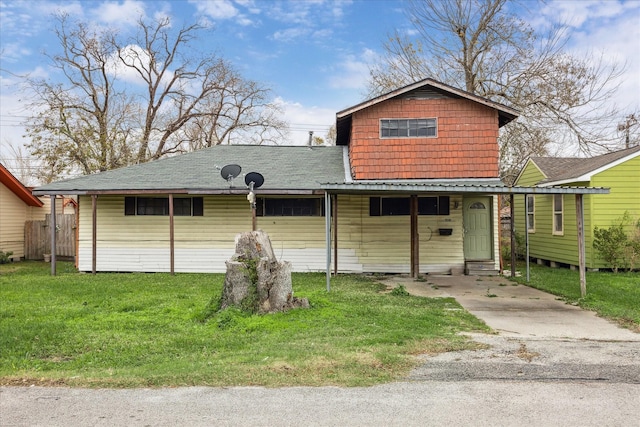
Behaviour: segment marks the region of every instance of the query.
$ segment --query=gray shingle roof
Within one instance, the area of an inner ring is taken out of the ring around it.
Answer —
[[[89,192],[185,190],[192,192],[212,192],[229,190],[229,183],[221,177],[219,168],[229,164],[239,164],[242,168],[242,173],[259,172],[264,176],[265,181],[260,191],[286,192],[290,191],[319,190],[323,182],[342,182],[345,178],[343,155],[343,147],[272,146],[250,145],[220,145],[190,153],[158,160],[151,162],[47,184],[35,189],[36,194],[69,194]],[[238,189],[246,189],[244,180],[241,176],[234,180],[234,187]]]
[[[630,148],[589,158],[569,158],[547,157],[532,157],[531,159],[540,170],[548,177],[537,184],[559,181],[565,181],[578,178],[584,175],[595,171],[625,157],[635,153],[640,152],[640,146]]]

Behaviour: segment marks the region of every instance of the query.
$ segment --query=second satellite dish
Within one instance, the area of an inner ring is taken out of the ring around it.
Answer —
[[[255,172],[251,172],[245,175],[245,184],[249,187],[251,187],[251,182],[253,182],[253,188],[258,188],[262,186],[264,182],[264,177],[259,173]]]

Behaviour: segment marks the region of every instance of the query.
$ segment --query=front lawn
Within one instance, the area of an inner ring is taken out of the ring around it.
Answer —
[[[202,320],[209,301],[220,297],[224,275],[218,274],[87,274],[77,273],[69,263],[59,263],[57,277],[49,276],[49,265],[38,261],[0,265],[0,385],[27,385],[31,384],[106,387],[207,385],[212,386],[261,385],[265,386],[310,385],[366,386],[403,378],[417,363],[416,354],[472,348],[475,344],[457,334],[463,331],[487,331],[488,327],[465,311],[452,299],[434,299],[380,293],[384,286],[361,276],[347,275],[332,279],[332,291],[326,293],[324,274],[293,274],[293,286],[296,296],[309,298],[312,308],[264,316],[248,315],[236,310],[227,310],[216,314],[206,322]]]
[[[563,268],[553,268],[531,264],[529,286],[557,295],[567,302],[576,304],[583,308],[595,311],[601,316],[611,319],[636,332],[640,332],[640,273],[634,272],[616,273],[603,271],[586,273],[586,282],[587,294],[585,298],[581,299],[579,272]],[[518,270],[522,272],[522,277],[515,278],[518,283],[527,284],[524,263],[518,265]]]

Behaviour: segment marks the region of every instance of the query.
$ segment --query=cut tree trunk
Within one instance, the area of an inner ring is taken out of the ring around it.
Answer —
[[[301,307],[308,308],[309,304],[307,299],[300,299],[293,296],[291,276],[291,263],[287,261],[278,261],[274,254],[268,234],[260,230],[242,233],[236,236],[236,248],[234,256],[226,262],[227,270],[220,305],[221,309],[233,306],[249,311],[262,314],[283,311],[293,308]]]

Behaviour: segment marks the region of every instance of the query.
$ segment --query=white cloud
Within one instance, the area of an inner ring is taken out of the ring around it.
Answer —
[[[234,6],[232,0],[189,0],[189,3],[195,5],[199,13],[202,13],[214,19],[229,19],[238,15],[239,11]]]
[[[606,64],[618,64],[627,68],[623,75],[611,83],[620,85],[615,98],[610,100],[610,106],[616,105],[626,111],[639,111],[640,104],[640,2],[636,1],[601,0],[575,1],[558,0],[549,2],[539,9],[537,17],[530,22],[536,28],[548,28],[555,24],[566,24],[570,31],[566,47],[570,53],[581,57],[588,56],[593,57],[594,62],[601,59]],[[535,10],[532,16],[536,16]]]
[[[294,40],[309,34],[310,33],[310,29],[302,27],[294,27],[283,30],[276,31],[272,36],[275,41],[284,42],[290,42]]]
[[[375,60],[377,56],[376,52],[370,49],[364,49],[359,55],[344,55],[336,61],[340,65],[336,72],[330,77],[328,82],[331,88],[338,89],[356,89],[362,92],[364,91],[369,75],[369,67]]]
[[[309,131],[313,131],[315,136],[325,138],[329,129],[335,122],[335,110],[313,106],[305,106],[298,102],[291,101],[278,97],[274,101],[284,112],[283,119],[287,121],[290,125],[290,133],[288,139],[284,145],[303,145],[308,143],[309,135]]]
[[[145,14],[145,5],[143,1],[130,0],[126,0],[121,3],[119,2],[105,2],[100,4],[95,8],[91,10],[91,14],[96,21],[105,23],[114,26],[121,26],[122,24],[135,25],[139,18],[143,17]]]

